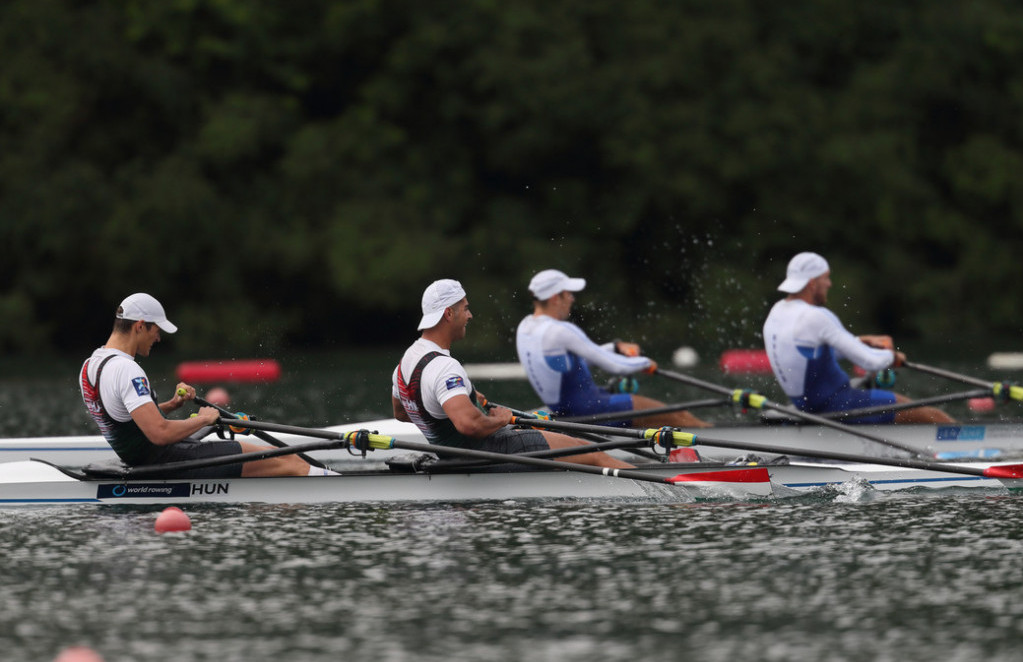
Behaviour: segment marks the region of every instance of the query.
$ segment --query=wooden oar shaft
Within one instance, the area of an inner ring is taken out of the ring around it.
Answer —
[[[756,393],[756,398],[750,398],[751,406],[770,409],[788,414],[821,425],[907,452],[915,456],[922,456],[918,449],[884,438],[842,423],[791,407],[785,406],[775,403]],[[680,382],[685,383],[714,392],[732,395],[738,391],[665,369],[658,369],[655,373]]]

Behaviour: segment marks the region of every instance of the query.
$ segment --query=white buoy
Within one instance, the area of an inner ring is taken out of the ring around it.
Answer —
[[[1001,353],[994,353],[989,356],[987,360],[988,367],[993,369],[1014,370],[1023,369],[1023,352],[1003,352]]]
[[[691,368],[696,366],[699,362],[699,357],[697,353],[692,347],[686,346],[682,346],[675,350],[672,357],[673,364],[677,367],[682,368]]]
[[[527,376],[524,367],[519,363],[510,363],[468,363],[463,365],[468,376],[472,379],[508,380],[525,379]]]

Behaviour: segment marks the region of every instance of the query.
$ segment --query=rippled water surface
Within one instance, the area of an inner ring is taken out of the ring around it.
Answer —
[[[86,643],[110,660],[519,660],[699,659],[704,660],[1016,660],[1023,630],[1021,501],[1014,496],[961,494],[860,496],[849,502],[840,494],[770,502],[689,504],[536,502],[402,506],[201,507],[190,509],[194,530],[181,534],[154,534],[155,510],[89,507],[0,511],[0,552],[5,557],[0,634],[5,660],[48,660],[64,645]]]
[[[587,660],[1017,660],[1023,633],[1023,496],[957,491],[882,494],[852,486],[815,495],[750,502],[721,501],[691,503],[544,501],[395,505],[189,507],[193,531],[159,536],[152,528],[159,509],[91,506],[0,509],[0,660],[46,662],[68,645],[84,644],[101,653],[107,662],[138,660]],[[241,388],[235,395],[272,419],[301,424],[326,424],[341,409],[361,418],[383,415],[377,375],[360,374],[327,385],[323,373],[306,371],[273,386]],[[0,430],[52,435],[83,424],[71,380],[0,380]],[[489,390],[509,399],[516,387],[493,384]]]

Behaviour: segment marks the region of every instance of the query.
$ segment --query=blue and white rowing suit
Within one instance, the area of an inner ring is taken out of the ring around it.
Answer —
[[[532,386],[545,405],[557,415],[576,416],[633,409],[632,397],[628,394],[613,394],[595,384],[589,368],[588,362],[611,374],[620,375],[635,373],[649,367],[652,361],[645,357],[630,357],[616,353],[612,342],[602,347],[595,344],[574,324],[544,315],[529,315],[518,326],[516,340],[518,356]],[[624,422],[617,425],[628,425]]]
[[[894,393],[877,389],[865,390],[851,387],[849,375],[839,367],[839,359],[846,359],[868,371],[876,371],[888,367],[894,361],[894,353],[890,350],[870,347],[844,328],[837,316],[825,307],[812,305],[800,299],[782,299],[773,306],[764,324],[763,332],[766,351],[773,371],[781,387],[799,409],[814,413],[847,410],[896,403]],[[894,412],[854,419],[857,423],[893,422]]]

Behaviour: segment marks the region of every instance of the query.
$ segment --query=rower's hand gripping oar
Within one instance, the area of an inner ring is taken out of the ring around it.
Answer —
[[[1010,400],[1023,401],[1023,386],[1015,385],[1008,382],[991,382],[946,370],[908,361],[904,361],[902,365],[910,369],[990,390],[991,396],[997,401],[1006,402]]]
[[[215,408],[221,415],[222,421],[222,423],[226,425],[234,432],[241,432],[244,426],[240,426],[234,421],[241,420],[245,420],[245,415],[240,415],[230,411],[219,405],[210,402],[200,396],[196,395],[193,400],[200,406]],[[261,440],[269,444],[278,448],[289,448],[288,444],[283,442],[264,431],[260,430],[253,430],[253,434]],[[321,462],[310,457],[303,453],[299,452],[298,456],[312,466],[325,469],[329,468]],[[177,394],[182,397],[186,394],[183,389],[178,389]]]
[[[732,389],[668,370],[658,368],[652,373],[677,381],[715,392],[729,395],[735,404],[758,409],[769,409],[784,413],[820,425],[845,432],[887,446],[907,452],[916,457],[927,458],[918,449],[899,443],[836,421],[791,407],[772,402],[759,393],[744,389]]]

